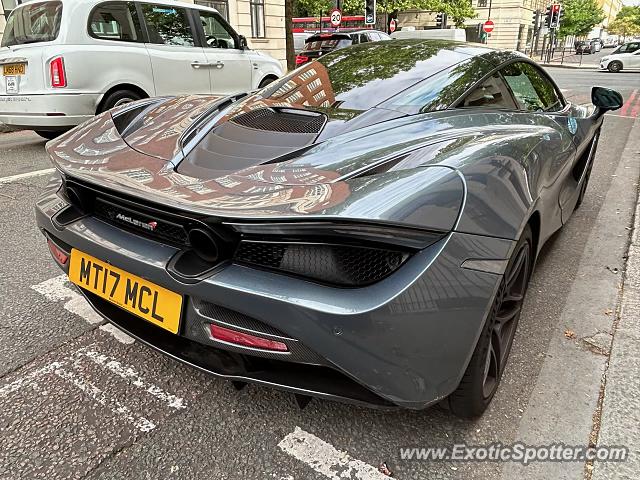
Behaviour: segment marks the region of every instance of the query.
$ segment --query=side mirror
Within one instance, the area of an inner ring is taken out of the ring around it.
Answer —
[[[246,37],[243,35],[239,35],[239,48],[243,50],[244,50],[248,49],[248,45]]]
[[[595,106],[604,111],[611,111],[616,110],[622,107],[624,103],[622,95],[618,92],[614,90],[603,87],[592,87],[591,100]]]

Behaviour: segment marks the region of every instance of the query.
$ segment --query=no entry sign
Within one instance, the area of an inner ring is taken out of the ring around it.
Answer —
[[[494,29],[495,25],[493,21],[489,20],[487,20],[483,25],[483,30],[487,33],[491,33]]]
[[[391,19],[389,25],[389,29],[392,34],[396,29],[396,21],[395,19]]]

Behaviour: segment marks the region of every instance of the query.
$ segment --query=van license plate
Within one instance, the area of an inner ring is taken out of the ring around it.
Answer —
[[[15,94],[19,93],[19,77],[15,76],[5,76],[6,93],[9,94]]]
[[[18,64],[7,64],[3,65],[3,75],[5,76],[16,75],[24,75],[26,71],[26,64],[22,63]]]

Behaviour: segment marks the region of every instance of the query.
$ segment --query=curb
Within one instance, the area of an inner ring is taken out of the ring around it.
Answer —
[[[598,65],[573,65],[563,64],[545,63],[540,64],[544,67],[564,68],[566,69],[589,70],[596,70],[600,71]]]
[[[627,478],[637,478],[637,473],[640,469],[640,431],[637,427],[640,423],[640,324],[638,320],[640,316],[640,203],[635,211],[622,288],[620,311],[614,331],[610,357],[603,384],[603,399],[598,446],[622,446],[627,448],[628,456],[625,461],[594,462],[591,480],[603,480]],[[630,134],[630,140],[622,156],[640,159],[640,120],[636,120]],[[638,189],[639,179],[630,179]]]

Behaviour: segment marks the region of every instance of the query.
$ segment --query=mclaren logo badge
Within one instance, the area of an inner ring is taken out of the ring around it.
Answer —
[[[151,232],[155,231],[157,226],[157,222],[153,221],[147,222],[136,219],[121,213],[118,213],[115,217],[115,219],[122,222],[127,223],[136,227],[144,229]]]

